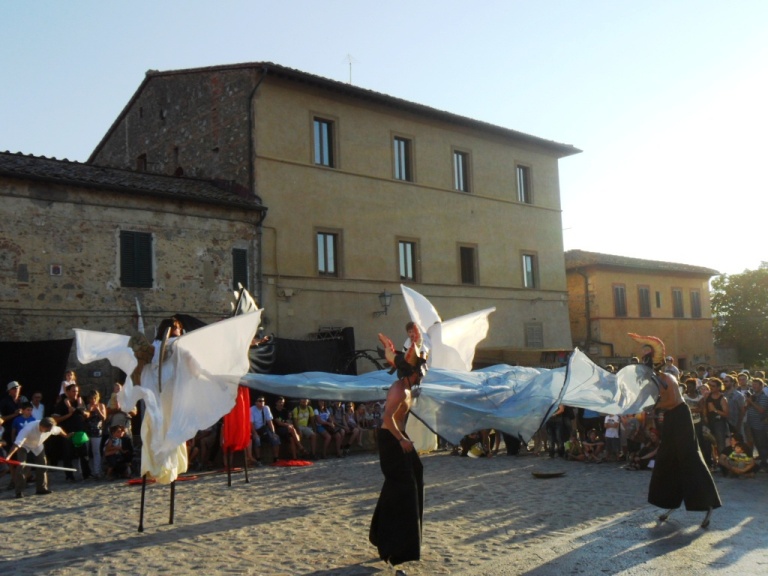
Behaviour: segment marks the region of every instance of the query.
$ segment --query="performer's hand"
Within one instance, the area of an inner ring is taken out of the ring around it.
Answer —
[[[400,440],[400,444],[404,452],[406,453],[410,452],[414,450],[414,446],[412,441],[407,438],[403,438]]]

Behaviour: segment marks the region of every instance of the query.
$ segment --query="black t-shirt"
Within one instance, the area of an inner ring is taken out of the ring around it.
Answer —
[[[65,432],[70,433],[82,431],[87,431],[88,427],[84,411],[76,408],[71,417],[64,420],[58,424]],[[63,416],[69,414],[69,401],[65,399],[56,404],[53,413],[54,415]]]

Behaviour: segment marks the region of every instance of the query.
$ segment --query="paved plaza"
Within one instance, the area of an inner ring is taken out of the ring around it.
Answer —
[[[383,480],[376,454],[363,452],[344,459],[331,458],[303,468],[263,467],[250,471],[248,484],[242,473],[233,475],[231,488],[224,473],[177,484],[175,524],[168,525],[169,487],[152,485],[147,491],[147,513],[144,533],[137,533],[140,487],[114,482],[67,483],[55,472],[50,496],[35,496],[31,486],[27,497],[16,501],[11,490],[3,492],[3,553],[0,557],[0,573],[21,575],[130,574],[241,574],[294,576],[369,575],[387,573],[367,539],[368,524]],[[600,574],[654,575],[760,574],[768,571],[768,474],[761,473],[754,479],[715,478],[725,506],[715,512],[709,530],[699,528],[703,513],[676,512],[666,524],[657,522],[659,511],[645,502],[650,472],[628,472],[616,464],[581,464],[539,457],[462,458],[439,452],[423,456],[427,489],[422,562],[403,565],[409,575],[531,575]],[[532,471],[564,471],[561,478],[535,479]]]

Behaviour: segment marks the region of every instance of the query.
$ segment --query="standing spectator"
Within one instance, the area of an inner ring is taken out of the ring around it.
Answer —
[[[72,370],[67,370],[64,375],[64,379],[61,383],[59,394],[59,400],[63,399],[66,391],[66,387],[72,384],[77,384],[76,373]]]
[[[80,431],[87,435],[86,408],[83,400],[79,395],[79,389],[77,384],[69,384],[66,388],[64,397],[54,408],[53,420],[67,433],[68,438],[64,442],[63,462],[65,467],[71,468],[73,458],[79,458],[83,479],[91,478],[91,474],[87,454],[87,443],[76,446],[72,437]],[[75,482],[75,477],[73,472],[65,472],[66,481]]]
[[[704,436],[703,427],[704,408],[705,398],[697,387],[698,383],[696,379],[689,379],[685,381],[685,392],[683,395],[683,401],[689,407],[699,447],[710,470],[712,466],[712,455],[711,446]]]
[[[12,441],[15,442],[16,438],[23,427],[30,422],[33,422],[37,420],[32,416],[33,405],[29,402],[25,402],[21,404],[22,414],[14,418],[12,425]]]
[[[746,396],[746,423],[747,427],[751,432],[754,443],[754,447],[757,451],[759,460],[758,468],[761,470],[768,470],[768,422],[765,420],[768,415],[768,396],[763,393],[764,383],[761,379],[754,378],[751,383],[752,387],[751,393]]]
[[[32,416],[38,421],[42,420],[45,416],[45,407],[42,401],[42,392],[37,391],[32,394],[31,402],[33,406]]]
[[[706,416],[709,427],[716,441],[717,451],[719,460],[719,454],[725,449],[727,438],[729,432],[728,423],[729,404],[722,392],[724,385],[720,379],[716,378],[708,378],[708,384],[710,388],[710,393],[706,401]]]
[[[86,397],[85,415],[87,427],[86,431],[89,439],[89,456],[92,464],[91,469],[96,478],[102,477],[102,464],[101,449],[104,426],[107,416],[107,411],[105,405],[100,402],[100,392],[93,390]]]
[[[38,423],[25,426],[17,437],[13,447],[10,451],[8,457],[9,459],[18,452],[17,462],[28,462],[40,465],[46,465],[46,459],[43,444],[47,438],[53,435],[66,435],[65,431],[57,426],[52,418],[45,418]],[[26,475],[21,466],[14,466],[13,473],[16,498],[23,498],[26,485]],[[47,469],[39,469],[35,472],[36,484],[36,495],[46,495],[52,492],[48,488],[48,482]]]
[[[725,391],[724,395],[729,407],[727,420],[731,434],[736,433],[743,437],[744,433],[743,425],[746,408],[744,395],[737,389],[737,382],[734,376],[726,374],[723,380]]]
[[[302,438],[309,438],[311,450],[310,453],[310,459],[315,461],[317,453],[316,446],[317,437],[314,428],[314,411],[306,397],[299,400],[299,406],[294,407],[292,414],[292,418],[294,426],[299,432]]]
[[[10,445],[12,440],[12,424],[13,420],[22,414],[21,405],[21,385],[16,381],[12,381],[7,384],[6,393],[0,400],[0,416],[4,421],[4,425],[5,431],[2,438],[6,443],[6,445]]]
[[[616,415],[607,415],[604,420],[605,432],[605,438],[606,460],[611,461],[619,461],[620,441],[619,429],[620,427],[620,418]]]
[[[738,389],[743,393],[750,391],[750,381],[749,372],[746,370],[742,370],[737,377],[738,385]]]
[[[565,458],[565,444],[569,437],[569,431],[565,428],[564,419],[565,406],[561,404],[547,421],[545,426],[548,439],[549,449],[549,457],[554,458],[556,450],[560,458]]]
[[[280,440],[275,431],[273,420],[273,416],[270,409],[265,403],[265,398],[259,395],[251,409],[252,441],[255,454],[255,460],[257,466],[261,464],[261,444],[262,440],[267,440],[272,447],[274,460],[279,460]]]
[[[290,455],[292,460],[296,460],[297,456],[297,452],[301,452],[302,455],[307,453],[301,444],[301,437],[299,431],[294,427],[291,412],[285,405],[285,399],[282,397],[278,397],[275,404],[275,411],[273,421],[277,433],[281,440],[281,444],[285,444],[289,447]]]
[[[680,371],[678,367],[674,363],[674,358],[671,356],[666,356],[665,360],[665,364],[662,369],[663,372],[670,374],[674,376],[679,380],[680,378]]]

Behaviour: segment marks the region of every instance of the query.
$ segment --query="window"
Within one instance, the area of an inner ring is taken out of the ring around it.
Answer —
[[[691,318],[702,318],[700,292],[697,290],[691,290],[690,294],[691,314]]]
[[[459,246],[460,268],[460,280],[462,284],[466,284],[473,285],[477,284],[477,269],[476,248],[472,246]]]
[[[537,256],[533,254],[523,254],[522,257],[523,279],[523,284],[525,288],[538,288],[538,273]]]
[[[401,281],[416,281],[417,246],[415,241],[411,241],[399,240],[398,246],[399,276]]]
[[[120,282],[122,287],[137,288],[151,288],[153,284],[152,234],[148,233],[125,231],[120,231]]]
[[[658,291],[655,292],[656,308],[658,308],[656,309],[661,308],[661,293]]]
[[[411,140],[399,137],[394,137],[394,176],[396,180],[413,181],[412,166],[412,145]]]
[[[453,154],[454,176],[454,189],[463,192],[469,192],[469,153],[458,151],[454,151]]]
[[[614,307],[614,315],[617,317],[627,317],[626,289],[624,285],[613,285]]]
[[[147,157],[146,152],[138,156],[136,160],[136,171],[141,172],[146,172],[148,167]]]
[[[248,276],[248,253],[247,249],[242,249],[234,248],[232,251],[233,277],[233,290],[239,290],[239,284],[244,288],[249,289]]]
[[[684,316],[683,293],[681,289],[674,288],[672,289],[673,311],[673,317],[678,318],[683,318]]]
[[[526,166],[522,166],[518,165],[516,169],[517,181],[517,200],[522,203],[532,204],[532,200],[530,176],[530,168]]]
[[[543,324],[540,322],[527,322],[525,325],[525,346],[528,348],[544,348],[543,328]]]
[[[651,317],[651,312],[650,289],[647,287],[640,286],[638,290],[639,316],[645,318]]]
[[[339,238],[339,234],[331,232],[317,232],[317,259],[318,273],[322,276],[339,276],[338,264]]]
[[[313,122],[314,140],[314,163],[321,166],[335,167],[334,148],[334,122],[330,120],[315,117]]]

